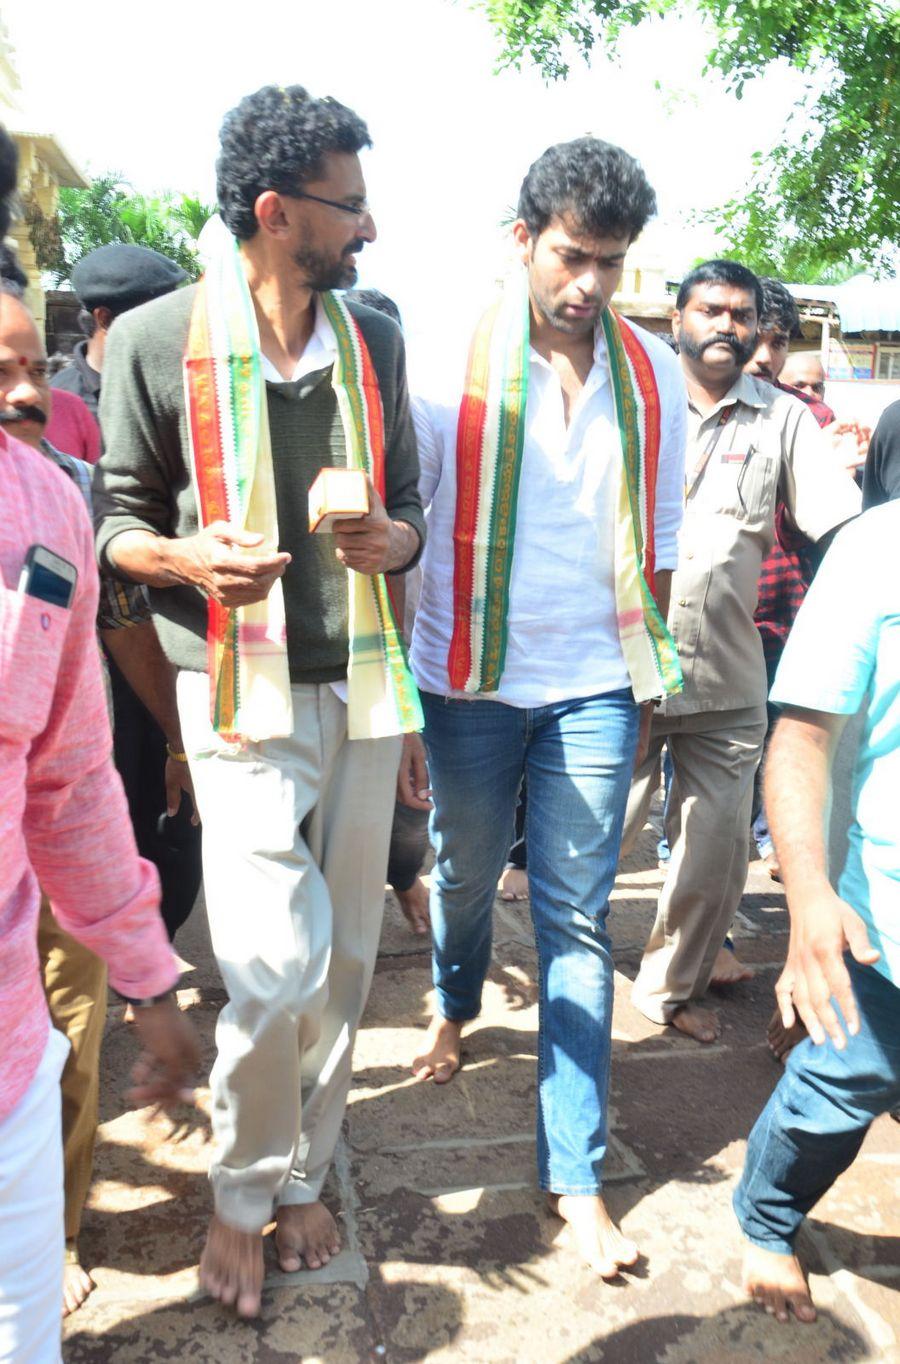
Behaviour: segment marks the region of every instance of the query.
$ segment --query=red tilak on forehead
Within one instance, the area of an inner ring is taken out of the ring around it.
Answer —
[[[23,366],[27,366],[31,363],[27,356],[19,356],[18,363]]]

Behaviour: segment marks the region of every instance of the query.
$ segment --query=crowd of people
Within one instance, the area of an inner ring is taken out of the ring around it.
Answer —
[[[614,967],[606,924],[618,860],[644,827],[665,763],[665,882],[631,998],[648,1018],[708,1045],[720,1034],[707,986],[746,978],[729,933],[746,883],[751,830],[788,896],[792,932],[769,1039],[786,1070],[752,1133],[734,1208],[746,1243],[745,1288],[780,1320],[816,1316],[793,1244],[803,1217],[853,1159],[873,1118],[900,1105],[898,839],[890,817],[900,751],[900,603],[889,556],[900,525],[900,422],[890,408],[872,440],[862,491],[834,451],[845,432],[823,401],[825,375],[816,356],[787,354],[800,322],[790,290],[732,260],[708,260],[681,281],[672,322],[674,346],[613,309],[627,251],[657,208],[643,168],[624,150],[590,136],[547,148],[525,175],[512,232],[518,264],[473,328],[470,348],[410,395],[399,316],[388,299],[354,290],[358,254],[376,235],[359,156],[371,139],[356,112],[297,87],[264,87],[225,116],[217,165],[218,216],[203,233],[204,276],[191,286],[174,263],[141,246],[102,246],[72,272],[84,334],[71,363],[52,375],[16,261],[5,247],[0,274],[0,825],[0,1019],[0,1360],[31,1364],[59,1360],[60,1312],[75,1311],[93,1288],[76,1243],[91,1170],[107,981],[128,1004],[142,1045],[131,1098],[138,1104],[190,1103],[199,1055],[191,1024],[177,1006],[174,939],[203,884],[213,948],[226,990],[212,1075],[212,1217],[200,1265],[201,1287],[245,1318],[260,1312],[266,1226],[284,1271],[321,1267],[340,1249],[339,1225],[320,1197],[347,1104],[354,1040],[372,979],[388,875],[414,931],[431,932],[435,1013],[413,1073],[442,1086],[460,1069],[463,1029],[480,1011],[496,892],[529,897],[539,962],[536,1181],[584,1260],[604,1279],[629,1270],[641,1252],[610,1219],[603,1197]],[[864,710],[847,859],[834,889],[823,831],[831,756],[846,719]],[[311,533],[309,489],[325,467],[359,470],[369,510]],[[2,144],[3,237],[15,187],[14,146]],[[417,877],[429,838],[435,854],[429,898]]]

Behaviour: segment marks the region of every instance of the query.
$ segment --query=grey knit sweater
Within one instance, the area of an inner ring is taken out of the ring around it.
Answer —
[[[100,413],[105,452],[96,468],[94,494],[100,566],[116,573],[108,554],[112,540],[123,531],[141,528],[166,537],[186,537],[198,530],[197,506],[189,467],[182,361],[195,291],[192,286],[138,308],[119,317],[111,331],[104,362]],[[281,548],[293,556],[284,578],[289,663],[292,682],[330,682],[346,676],[348,654],[348,572],[336,561],[332,536],[308,534],[308,489],[323,465],[346,466],[345,442],[329,367],[292,382],[266,384]],[[361,327],[379,380],[385,418],[386,506],[391,517],[412,524],[424,544],[424,519],[418,491],[418,460],[408,401],[403,344],[399,329],[379,312],[349,304]],[[206,670],[207,600],[197,588],[182,586],[149,590],[163,651],[178,668]]]

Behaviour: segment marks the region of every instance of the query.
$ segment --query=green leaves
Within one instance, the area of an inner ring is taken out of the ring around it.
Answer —
[[[114,242],[124,242],[154,249],[173,259],[195,279],[200,273],[195,247],[197,236],[215,208],[189,195],[146,196],[135,192],[118,172],[107,172],[96,177],[87,189],[60,189],[55,249],[42,262],[58,284],[68,279],[72,268],[82,256],[100,246]]]
[[[778,146],[760,151],[758,166],[744,195],[706,217],[718,222],[730,251],[768,271],[809,283],[812,273],[843,268],[850,260],[877,273],[893,270],[900,229],[900,9],[890,0],[831,0],[819,6],[806,0],[692,0],[695,11],[708,22],[714,37],[705,68],[721,73],[738,100],[749,82],[767,74],[777,79],[771,65],[784,60],[811,77]],[[622,34],[653,15],[684,11],[685,0],[478,0],[501,38],[501,66],[535,62],[548,81],[568,75],[570,52],[587,58],[595,46],[614,56]]]

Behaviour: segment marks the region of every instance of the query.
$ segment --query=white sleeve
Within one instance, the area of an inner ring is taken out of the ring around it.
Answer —
[[[420,468],[419,491],[424,510],[428,510],[440,480],[441,468],[441,450],[430,405],[425,399],[412,395],[411,400],[411,412],[417,440],[419,463]]]
[[[658,571],[676,570],[678,562],[678,535],[683,517],[685,452],[687,431],[687,394],[680,365],[673,353],[671,363],[655,365],[660,392],[661,414],[661,440],[656,492],[655,529],[655,566]]]
[[[823,433],[809,410],[797,399],[790,399],[791,408],[785,424],[784,453],[780,491],[789,513],[800,530],[814,542],[844,523],[859,515],[861,508],[861,493],[850,473],[838,465],[829,446],[829,437]]]

